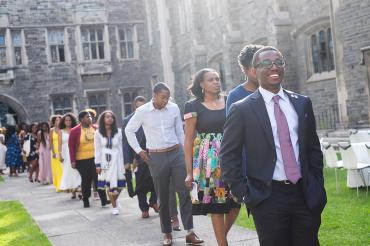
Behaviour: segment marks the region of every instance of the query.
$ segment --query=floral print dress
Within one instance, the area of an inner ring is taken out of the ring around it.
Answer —
[[[225,108],[220,110],[211,110],[202,104],[200,99],[190,101],[185,104],[185,110],[184,119],[196,117],[197,119],[196,127],[197,135],[194,141],[193,148],[193,178],[197,185],[198,193],[198,197],[196,198],[192,197],[193,211],[193,215],[203,215],[209,213],[228,213],[231,207],[239,205],[234,204],[225,185],[222,180],[219,156],[220,147],[223,135],[223,126],[226,119],[226,112]]]

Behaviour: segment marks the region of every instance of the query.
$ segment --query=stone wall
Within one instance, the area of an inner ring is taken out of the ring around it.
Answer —
[[[151,98],[151,83],[154,77],[163,78],[163,73],[160,56],[160,41],[157,37],[158,29],[156,11],[151,13],[152,28],[148,30],[147,25],[148,21],[143,0],[129,1],[116,0],[106,1],[82,1],[78,4],[73,0],[58,1],[60,0],[35,1],[27,0],[7,1],[2,0],[0,7],[8,16],[9,22],[8,30],[22,29],[24,33],[26,54],[28,61],[26,65],[12,67],[15,73],[15,79],[13,85],[0,85],[1,92],[19,100],[28,113],[28,121],[46,121],[51,113],[51,96],[61,94],[71,94],[75,99],[75,113],[88,106],[86,92],[103,90],[107,92],[108,98],[108,108],[112,109],[120,119],[123,115],[122,94],[126,91],[133,89],[146,96]],[[99,61],[95,62],[100,66],[111,68],[111,72],[84,77],[81,73],[81,67],[95,67],[94,62],[85,63],[79,59],[81,52],[76,34],[79,27],[76,13],[82,9],[93,23],[84,23],[89,24],[106,25],[109,37],[108,52],[104,55],[108,58],[103,62]],[[46,37],[46,28],[56,28],[54,27],[66,28],[68,35],[68,43],[66,48],[71,59],[65,63],[57,64],[48,64]],[[138,59],[124,60],[118,58],[118,46],[116,32],[116,26],[135,25],[137,35],[139,55]],[[103,13],[106,23],[95,23],[91,18],[96,12]],[[151,10],[155,10],[152,1],[148,1]],[[149,34],[153,37],[149,44]]]

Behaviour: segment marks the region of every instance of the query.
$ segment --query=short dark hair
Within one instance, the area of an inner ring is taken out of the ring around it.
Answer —
[[[163,82],[159,82],[155,84],[153,88],[153,92],[156,94],[163,90],[165,90],[169,92],[170,92],[170,90],[168,86]]]
[[[135,97],[135,99],[133,100],[133,104],[136,104],[138,102],[145,102],[143,103],[147,102],[147,99],[143,96],[139,96]]]
[[[60,129],[64,129],[66,128],[65,121],[67,117],[70,117],[71,119],[71,128],[75,127],[77,124],[77,119],[75,115],[73,113],[69,112],[65,114],[64,114],[61,120],[60,125]]]
[[[274,51],[278,53],[283,57],[282,53],[276,48],[272,46],[266,46],[262,48],[255,52],[255,54],[253,56],[252,64],[255,69],[257,65],[257,63],[258,57],[260,53],[267,51]]]
[[[89,112],[85,110],[83,110],[79,112],[78,116],[78,120],[81,121],[85,116],[89,114]]]
[[[195,73],[193,76],[192,82],[188,88],[189,91],[198,99],[203,99],[204,95],[203,96],[202,88],[200,85],[201,82],[204,81],[204,75],[209,72],[214,72],[218,73],[215,69],[211,68],[203,68]]]
[[[248,69],[251,67],[254,54],[260,49],[264,47],[263,45],[249,44],[245,46],[244,46],[239,55],[238,56],[238,63],[242,71],[244,72],[244,67]]]
[[[112,132],[112,137],[111,135],[112,139],[117,132],[118,134],[118,130],[116,117],[112,110],[105,110],[99,115],[98,122],[98,126],[99,132],[103,137],[107,137],[106,131],[104,123],[104,119],[106,114],[109,113],[111,114],[113,118],[113,122],[111,130]]]

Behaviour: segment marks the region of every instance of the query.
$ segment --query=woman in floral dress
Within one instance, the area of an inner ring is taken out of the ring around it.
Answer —
[[[213,69],[206,68],[199,71],[194,75],[193,82],[189,89],[196,98],[196,99],[189,101],[185,104],[185,141],[184,145],[185,151],[185,158],[188,174],[186,180],[187,187],[192,190],[193,215],[200,215],[211,214],[213,227],[216,238],[219,245],[227,246],[227,234],[239,213],[240,205],[234,202],[221,178],[221,171],[219,159],[219,152],[223,134],[223,126],[226,119],[226,98],[220,94],[221,90],[221,86],[219,74]]]

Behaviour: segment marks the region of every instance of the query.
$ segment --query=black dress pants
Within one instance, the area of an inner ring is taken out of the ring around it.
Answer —
[[[81,187],[83,199],[86,203],[91,195],[91,186],[93,181],[97,186],[97,177],[96,169],[94,161],[94,158],[90,158],[92,159],[76,160],[76,167],[81,177]],[[97,189],[98,193],[101,200],[102,205],[105,205],[107,198],[106,192],[103,190]]]
[[[312,214],[308,209],[305,204],[302,188],[302,184],[301,180],[296,184],[285,184],[281,182],[272,181],[272,192],[269,198],[260,203],[257,207],[250,209],[253,216],[254,222],[256,227],[259,240],[261,246],[314,246],[319,245],[318,234],[321,221],[321,217],[320,214]]]

